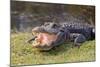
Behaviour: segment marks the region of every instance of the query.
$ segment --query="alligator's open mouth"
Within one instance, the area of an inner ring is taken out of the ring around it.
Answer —
[[[52,43],[57,39],[57,36],[54,34],[44,33],[46,32],[42,33],[44,32],[40,33],[42,32],[32,31],[32,35],[35,36],[36,36],[38,37],[34,39],[36,40],[32,41],[32,45],[34,49],[35,48],[41,50],[49,50],[53,47]]]

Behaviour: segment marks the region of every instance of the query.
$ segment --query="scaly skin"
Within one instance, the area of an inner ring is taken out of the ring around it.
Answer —
[[[95,30],[94,26],[84,23],[61,23],[61,26],[66,29],[70,31],[70,33],[76,33],[81,34],[85,36],[87,40],[89,40],[93,38],[95,38],[95,31],[93,30]]]
[[[58,33],[60,29],[61,30],[67,30],[71,33],[76,33],[81,34],[85,36],[87,40],[89,40],[93,38],[94,40],[95,36],[95,30],[94,26],[84,23],[58,23],[60,24],[52,23],[46,23],[47,25],[44,24],[43,27],[44,30],[50,33]]]

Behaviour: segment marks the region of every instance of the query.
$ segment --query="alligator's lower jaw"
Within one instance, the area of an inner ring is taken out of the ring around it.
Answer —
[[[51,50],[53,47],[52,46],[46,47],[42,46],[44,47],[33,46],[32,44],[32,46],[34,50],[45,51]]]
[[[52,49],[52,47],[44,48],[40,48],[32,47],[36,50],[43,51],[48,51]]]
[[[33,41],[32,45],[33,49],[43,51],[47,51],[52,49],[54,47],[52,46],[44,47],[48,45],[45,44],[44,46],[41,46],[39,45],[43,45],[37,42],[38,41]]]

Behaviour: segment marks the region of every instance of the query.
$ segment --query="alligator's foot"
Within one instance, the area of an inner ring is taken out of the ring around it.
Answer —
[[[75,47],[80,48],[81,44],[82,43],[75,43],[74,45]]]
[[[71,47],[74,48],[75,47],[80,48],[81,44],[82,43],[73,43]]]

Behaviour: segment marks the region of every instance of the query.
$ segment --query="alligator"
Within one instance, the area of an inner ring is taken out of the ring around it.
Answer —
[[[90,40],[95,38],[95,27],[89,24],[83,23],[67,23],[69,22],[63,23],[52,23],[48,22],[50,23],[46,23],[38,27],[33,28],[32,33],[36,32],[41,33],[49,33],[50,35],[53,34],[56,36],[56,40],[54,41],[51,42],[53,43],[49,43],[49,47],[52,47],[50,49],[56,46],[60,45],[65,42],[70,41],[74,42],[74,45],[80,47],[81,43],[86,42],[84,41]],[[38,37],[39,36],[35,36],[35,37],[31,39],[28,41],[29,43],[34,40],[36,40],[34,39]],[[39,48],[41,48],[40,46]]]

